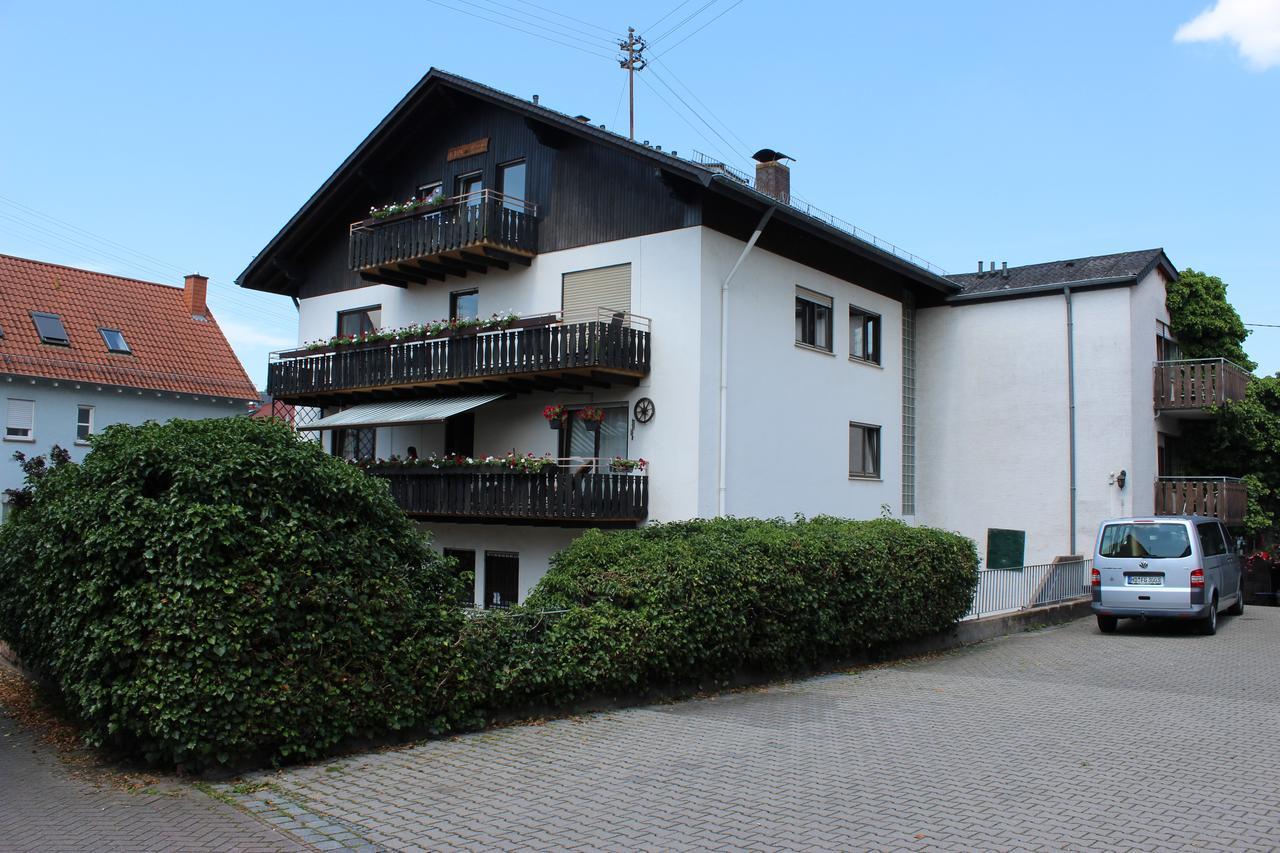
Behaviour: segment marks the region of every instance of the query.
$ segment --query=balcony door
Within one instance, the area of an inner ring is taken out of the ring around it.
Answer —
[[[445,548],[443,552],[444,556],[456,560],[455,573],[462,583],[458,598],[458,603],[463,606],[474,606],[474,599],[476,552],[472,550],[454,549]]]
[[[483,173],[475,172],[459,176],[455,183],[455,195],[459,197],[465,197],[465,204],[470,207],[479,206],[481,199],[480,193],[483,189]]]
[[[561,433],[561,449],[559,454],[563,457],[596,458],[606,460],[606,464],[601,467],[607,471],[607,461],[615,457],[628,458],[628,408],[625,404],[614,406],[600,406],[605,412],[605,418],[597,431],[590,431],[576,416],[576,409],[571,410],[571,416]]]
[[[519,554],[512,552],[485,551],[485,585],[484,608],[503,608],[518,604],[519,582]]]
[[[631,312],[631,265],[627,263],[608,267],[565,273],[562,278],[562,310],[564,323],[594,322],[602,316],[601,307],[609,312]]]

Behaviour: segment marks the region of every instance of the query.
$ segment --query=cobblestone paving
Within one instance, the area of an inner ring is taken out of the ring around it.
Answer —
[[[0,851],[173,851],[177,850],[270,851],[307,849],[272,828],[188,785],[169,784],[155,791],[130,793],[69,770],[50,748],[39,746],[31,734],[0,712]]]
[[[999,640],[934,658],[702,700],[499,730],[261,775],[273,788],[240,798],[243,806],[321,849],[369,846],[390,849],[733,849],[1280,849],[1280,609],[1251,607],[1244,617],[1222,619],[1217,637],[1198,637],[1185,626],[1143,626],[1124,622],[1118,635],[1100,636],[1092,619]]]

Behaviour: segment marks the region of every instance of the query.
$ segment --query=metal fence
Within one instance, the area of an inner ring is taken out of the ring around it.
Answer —
[[[1024,566],[1016,568],[981,570],[971,609],[964,619],[1007,613],[1087,598],[1090,594],[1090,575],[1092,559],[1076,561]]]

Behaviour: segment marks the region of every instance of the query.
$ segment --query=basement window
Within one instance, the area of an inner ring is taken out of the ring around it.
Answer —
[[[103,338],[109,352],[127,354],[131,354],[131,350],[124,337],[122,331],[116,329],[100,328],[99,331]]]
[[[69,339],[59,315],[40,312],[30,312],[42,343],[56,345],[69,346]]]

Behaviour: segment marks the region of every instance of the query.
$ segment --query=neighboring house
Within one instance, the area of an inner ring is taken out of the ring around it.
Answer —
[[[754,179],[699,157],[685,158],[462,78],[432,69],[257,255],[237,281],[243,287],[291,296],[300,306],[299,347],[272,356],[267,391],[278,404],[294,405],[298,429],[316,429],[329,452],[354,459],[441,455],[549,454],[562,462],[555,471],[534,474],[375,466],[403,507],[432,531],[437,545],[475,571],[474,602],[485,605],[518,602],[546,570],[550,556],[586,529],[712,516],[892,515],[959,527],[979,539],[1004,516],[994,508],[979,524],[943,502],[972,500],[952,484],[934,493],[919,483],[918,463],[949,471],[926,440],[970,456],[921,424],[922,388],[967,356],[921,339],[923,318],[976,317],[988,309],[969,304],[965,277],[950,278],[897,248],[791,203],[786,155],[760,150]],[[472,322],[512,310],[521,316],[508,326],[425,336],[418,326],[448,319]],[[549,430],[542,409],[554,404],[605,409],[598,432],[576,419]],[[925,409],[929,418],[978,419],[963,399]],[[955,332],[989,368],[993,343]],[[648,471],[614,472],[612,458],[649,460]],[[1002,486],[987,470],[966,486],[976,492]],[[1140,402],[1128,396],[1118,417],[1133,418]],[[1050,514],[1066,512],[1061,499],[1036,505]],[[1060,405],[1042,416],[1063,424],[1067,414]],[[1047,380],[1066,399],[1065,378]],[[1125,360],[1123,383],[1130,389],[1132,362]],[[1066,553],[1065,536],[1045,552]],[[411,210],[383,207],[414,198]],[[980,453],[1003,438],[986,435]],[[366,341],[329,345],[338,336]],[[928,336],[943,335],[930,318]],[[1028,355],[998,351],[1021,363]]]
[[[248,402],[259,397],[206,306],[207,278],[194,274],[179,288],[0,254],[0,396],[5,420],[0,463],[0,490],[21,486],[23,474],[11,454],[20,450],[29,456],[46,454],[55,443],[67,449],[78,462],[87,451],[90,437],[111,424],[186,418],[223,417],[245,413]]]
[[[1169,328],[1165,287],[1178,273],[1161,248],[1015,267],[951,276],[965,291],[919,313],[918,486],[926,496],[918,521],[960,531],[974,539],[988,566],[1035,564],[1072,554],[1090,555],[1100,520],[1115,516],[1189,512],[1219,515],[1229,524],[1241,524],[1245,510],[1244,485],[1206,471],[1184,471],[1177,445],[1184,419],[1207,417],[1206,407],[1243,397],[1249,373],[1224,359],[1182,360]]]

